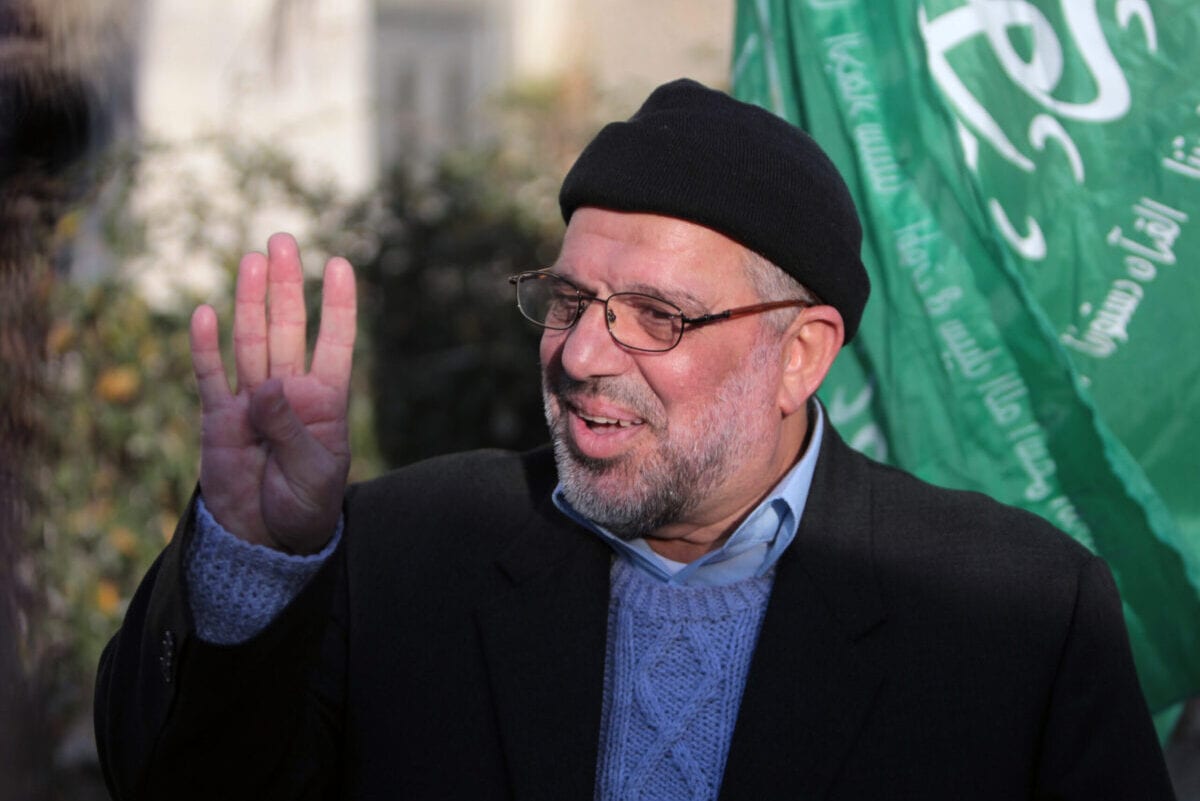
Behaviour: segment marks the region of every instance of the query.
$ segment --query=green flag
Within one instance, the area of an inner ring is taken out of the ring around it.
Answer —
[[[1200,691],[1200,206],[1200,9],[1190,0],[1118,0],[1109,3],[1036,0],[740,0],[732,81],[735,95],[766,107],[813,133],[846,175],[865,224],[864,256],[874,287],[859,335],[841,356],[821,393],[833,421],[858,449],[941,485],[979,490],[1044,517],[1108,560],[1120,587],[1139,673],[1152,710]]]

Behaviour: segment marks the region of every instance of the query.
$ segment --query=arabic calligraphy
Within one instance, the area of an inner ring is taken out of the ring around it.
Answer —
[[[883,195],[893,194],[904,188],[905,178],[897,164],[883,127],[879,122],[879,96],[868,70],[863,50],[869,50],[871,43],[863,33],[855,32],[829,37],[823,41],[827,56],[825,68],[833,77],[840,97],[846,105],[848,118],[854,122],[853,135],[873,190]]]
[[[1186,213],[1151,198],[1143,197],[1130,207],[1134,217],[1131,227],[1114,226],[1105,238],[1108,245],[1121,251],[1126,275],[1113,280],[1103,300],[1098,307],[1086,302],[1079,306],[1080,323],[1069,325],[1059,340],[1074,351],[1102,359],[1110,357],[1130,339],[1129,327],[1146,294],[1142,284],[1155,280],[1160,266],[1172,266],[1176,264],[1175,244],[1189,218]]]
[[[1200,179],[1200,141],[1194,140],[1195,144],[1189,144],[1189,138],[1185,135],[1178,135],[1171,140],[1171,154],[1161,160],[1162,166],[1170,171],[1191,179]],[[1200,107],[1196,107],[1196,113],[1200,116]]]
[[[1067,161],[1074,181],[1082,185],[1087,173],[1079,149],[1058,118],[1090,123],[1112,122],[1126,116],[1131,106],[1130,86],[1104,34],[1095,0],[1061,0],[1061,12],[1068,34],[1092,79],[1096,95],[1082,102],[1065,101],[1054,96],[1064,75],[1064,44],[1045,14],[1028,0],[972,0],[931,20],[923,5],[918,11],[919,28],[926,46],[929,71],[956,114],[956,126],[968,168],[977,173],[980,139],[987,143],[1005,162],[1029,174],[1037,170],[1034,159],[1012,140],[951,64],[950,52],[983,36],[1005,75],[1044,110],[1032,116],[1025,135],[1030,146],[1041,153],[1053,141]],[[1008,245],[1027,261],[1042,261],[1049,253],[1039,221],[1026,215],[1021,229],[1014,223],[999,200],[993,197],[986,202],[989,212]],[[1156,24],[1147,0],[1119,0],[1114,7],[1115,22],[1126,31],[1136,20],[1149,53],[1158,51]],[[1022,33],[1033,48],[1026,58],[1017,52],[1011,40]],[[1185,158],[1175,162],[1200,174],[1200,163],[1192,164]]]
[[[1106,239],[1109,245],[1118,246],[1132,254],[1162,264],[1172,265],[1176,263],[1176,258],[1173,250],[1175,241],[1181,233],[1181,224],[1187,222],[1188,217],[1185,213],[1148,198],[1142,198],[1140,202],[1133,206],[1133,210],[1138,216],[1134,223],[1134,230],[1140,233],[1149,243],[1136,241],[1123,235],[1122,227],[1116,226],[1110,231]]]
[[[1093,545],[1092,534],[1068,496],[1056,485],[1057,464],[1049,448],[1045,426],[1035,418],[1030,402],[1030,389],[993,334],[978,327],[977,316],[963,306],[968,303],[964,292],[941,261],[944,236],[932,218],[924,217],[893,230],[894,255],[932,320],[937,320],[935,329],[941,344],[939,356],[948,373],[958,374],[978,397],[997,431],[1002,432],[1010,450],[1018,490],[1029,503],[1042,504],[1047,516],[1085,544]],[[831,405],[831,418],[836,422],[866,408],[873,396],[873,387],[851,400],[839,394]],[[863,432],[864,444],[882,448],[882,443],[875,441],[878,431]],[[1138,204],[1153,212],[1158,207],[1144,202]]]

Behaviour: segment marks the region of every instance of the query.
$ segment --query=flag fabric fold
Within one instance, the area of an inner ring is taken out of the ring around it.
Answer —
[[[857,449],[941,485],[978,490],[1042,516],[1109,561],[1120,588],[1138,670],[1151,709],[1161,709],[1200,690],[1200,389],[1200,101],[1199,8],[1185,1],[1124,0],[1113,4],[1016,0],[901,0],[883,5],[862,0],[741,0],[738,5],[732,85],[735,96],[764,106],[812,133],[845,174],[865,225],[864,255],[874,289],[858,335],[841,356],[821,393],[833,421]]]

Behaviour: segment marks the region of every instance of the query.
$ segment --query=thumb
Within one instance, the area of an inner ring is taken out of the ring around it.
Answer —
[[[266,440],[281,466],[289,466],[295,469],[307,463],[318,463],[325,454],[324,450],[301,422],[284,394],[282,381],[276,377],[264,382],[252,391],[250,398],[250,422],[256,433]]]
[[[326,542],[336,523],[345,482],[348,457],[344,462],[324,447],[299,419],[284,392],[282,382],[275,378],[265,381],[251,392],[249,402],[250,423],[257,434],[265,440],[270,452],[264,469],[262,491],[262,520],[271,539],[285,550],[301,553],[315,552]]]

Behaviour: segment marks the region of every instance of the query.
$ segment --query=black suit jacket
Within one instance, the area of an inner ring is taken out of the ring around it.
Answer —
[[[243,646],[206,645],[193,635],[180,556],[190,532],[191,513],[147,577],[103,658],[97,692],[97,732],[106,776],[117,798],[351,798],[586,799],[593,793],[603,683],[610,549],[556,512],[548,497],[557,479],[546,449],[523,455],[485,451],[430,460],[349,490],[344,544],[295,602],[262,634]],[[1172,793],[1135,676],[1116,591],[1104,564],[1043,521],[978,495],[941,490],[863,458],[828,429],[799,533],[781,559],[736,724],[721,799],[1167,799]]]

